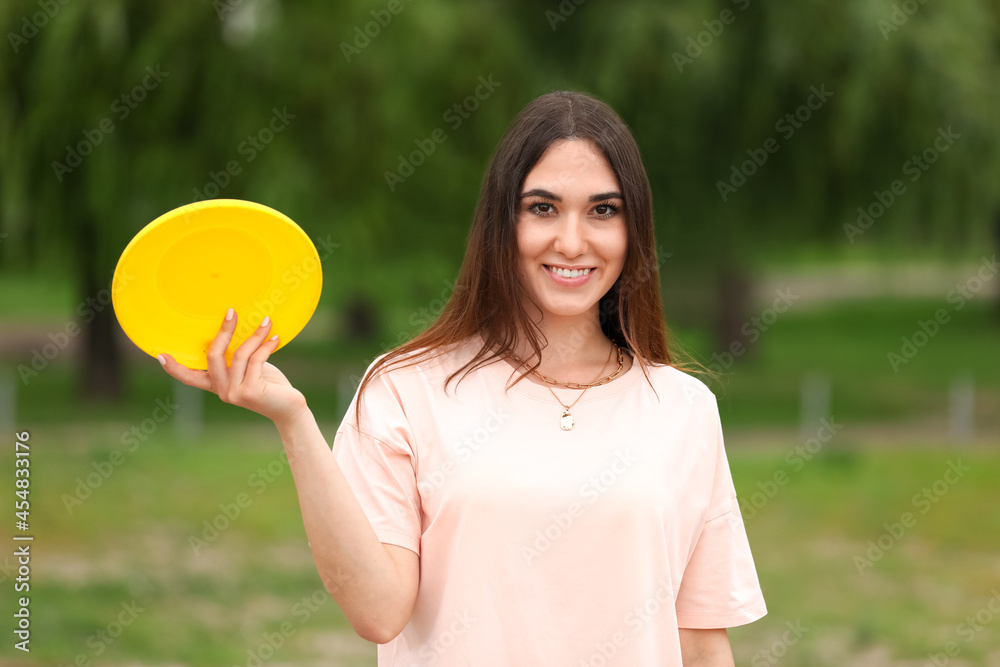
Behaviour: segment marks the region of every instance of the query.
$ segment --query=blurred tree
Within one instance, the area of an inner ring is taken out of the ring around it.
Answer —
[[[19,0],[0,6],[0,26],[11,50],[0,61],[0,233],[0,267],[9,270],[70,267],[82,305],[108,287],[117,257],[135,232],[160,214],[197,198],[231,197],[260,201],[290,215],[314,237],[330,238],[343,248],[324,263],[326,303],[345,310],[360,293],[378,294],[408,311],[435,298],[457,270],[482,175],[493,147],[512,116],[535,95],[561,87],[588,91],[611,103],[635,130],[653,185],[660,240],[673,255],[665,271],[680,276],[699,266],[720,276],[721,342],[733,341],[746,314],[747,268],[756,253],[811,243],[945,244],[957,248],[987,245],[1000,168],[1000,88],[1000,12],[991,0],[953,0],[946,4],[919,4],[907,15],[891,0],[776,4],[736,0],[586,2],[403,2],[328,3],[320,0],[220,0],[183,3],[99,0],[84,3]],[[122,390],[111,309],[84,307],[81,389],[88,396],[115,395]],[[898,179],[907,188],[861,236],[846,231]],[[959,136],[924,170],[906,171],[950,129]],[[275,116],[284,119],[281,132],[263,133]]]

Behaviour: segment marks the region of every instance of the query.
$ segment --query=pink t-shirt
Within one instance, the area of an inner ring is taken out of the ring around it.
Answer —
[[[576,427],[567,432],[560,429],[562,409],[547,388],[524,379],[505,394],[505,384],[517,376],[509,364],[497,359],[444,389],[444,380],[471,358],[480,341],[476,337],[440,357],[378,376],[365,389],[360,431],[353,418],[357,394],[335,437],[333,452],[382,542],[409,548],[420,555],[419,589],[412,616],[399,636],[378,648],[379,667],[599,666],[658,667],[682,665],[677,628],[725,628],[752,622],[767,614],[727,462],[716,399],[702,382],[670,366],[647,366],[651,388],[637,361],[621,378],[588,390],[572,409]],[[580,395],[577,390],[553,388],[566,405]]]

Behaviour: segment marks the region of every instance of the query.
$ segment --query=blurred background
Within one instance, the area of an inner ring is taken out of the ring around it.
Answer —
[[[14,503],[14,432],[31,432],[31,653],[14,649],[15,543],[0,549],[3,665],[375,665],[375,646],[356,637],[322,587],[308,550],[292,482],[274,426],[265,419],[178,385],[122,334],[110,305],[111,277],[121,251],[143,226],[174,207],[206,198],[244,198],[277,208],[305,229],[323,258],[324,288],[319,308],[304,332],[271,359],[306,395],[330,442],[369,362],[433,322],[453,289],[482,175],[506,124],[535,96],[558,88],[586,91],[611,104],[634,130],[652,185],[667,324],[689,355],[714,371],[731,465],[769,611],[767,618],[730,632],[738,665],[1000,665],[1000,513],[995,498],[1000,466],[1000,190],[1000,5],[994,0],[858,0],[775,3],[739,0],[505,2],[205,0],[169,3],[122,0],[9,0],[0,11],[0,376],[4,503]],[[8,513],[0,534],[18,534]]]

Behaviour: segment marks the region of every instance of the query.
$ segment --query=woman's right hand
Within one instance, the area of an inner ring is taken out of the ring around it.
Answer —
[[[197,370],[183,366],[167,353],[159,354],[158,358],[168,374],[185,384],[215,393],[222,401],[243,407],[268,417],[277,423],[294,419],[308,408],[304,395],[292,386],[285,376],[266,360],[279,344],[277,336],[267,338],[273,324],[266,316],[261,325],[234,351],[231,365],[227,365],[225,355],[236,329],[238,317],[230,308],[207,352],[207,371]]]

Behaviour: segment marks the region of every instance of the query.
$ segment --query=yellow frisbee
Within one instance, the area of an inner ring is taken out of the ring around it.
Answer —
[[[112,304],[124,332],[138,347],[151,356],[166,352],[188,368],[207,370],[207,350],[230,306],[238,313],[238,326],[225,356],[231,364],[233,351],[269,316],[273,322],[270,335],[279,335],[279,348],[291,341],[306,325],[317,307],[322,287],[321,261],[314,245],[305,232],[287,216],[264,205],[232,198],[194,202],[166,213],[144,227],[125,248],[116,267],[112,284]]]

